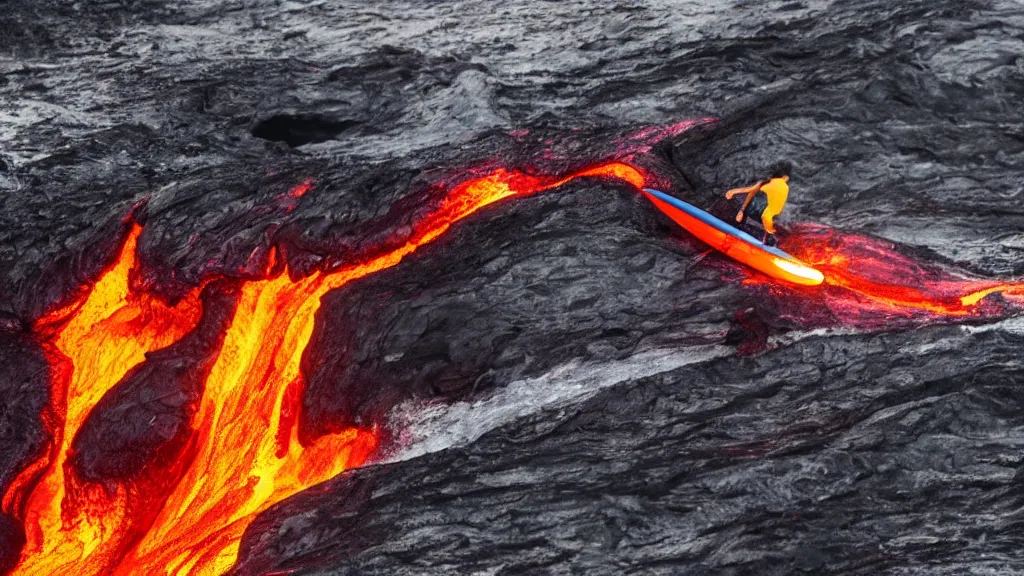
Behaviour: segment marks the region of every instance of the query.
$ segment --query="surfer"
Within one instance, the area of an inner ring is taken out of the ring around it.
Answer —
[[[788,161],[781,161],[773,165],[769,172],[768,177],[759,180],[752,186],[732,189],[726,192],[726,200],[741,194],[747,195],[736,217],[736,222],[741,223],[745,220],[759,220],[765,232],[763,242],[769,246],[774,246],[778,243],[774,235],[776,231],[773,220],[782,211],[787,199],[789,190],[788,181],[792,166]]]

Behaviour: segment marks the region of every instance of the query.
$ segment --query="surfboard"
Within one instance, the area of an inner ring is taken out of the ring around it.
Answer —
[[[657,190],[645,188],[644,192],[646,196],[654,205],[678,224],[702,241],[733,259],[774,278],[798,284],[811,286],[821,284],[824,278],[821,272],[778,248],[769,246],[747,233],[686,202]]]

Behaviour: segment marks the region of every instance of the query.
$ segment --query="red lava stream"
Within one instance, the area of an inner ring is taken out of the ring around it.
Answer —
[[[377,430],[352,428],[318,438],[307,445],[299,441],[296,430],[303,383],[299,364],[314,328],[314,319],[324,293],[394,265],[446,232],[451,225],[490,204],[512,196],[526,196],[584,177],[611,177],[642,189],[647,175],[623,162],[610,162],[564,176],[546,178],[502,168],[452,187],[438,209],[419,222],[405,245],[373,259],[292,281],[287,274],[240,283],[237,305],[191,422],[191,448],[175,468],[177,474],[161,494],[146,496],[160,503],[155,510],[140,510],[138,490],[146,487],[129,480],[115,486],[87,486],[77,479],[68,458],[74,438],[94,406],[151,352],[173,345],[196,327],[203,312],[198,288],[171,308],[149,293],[133,291],[129,284],[140,227],[134,227],[115,263],[75,303],[48,314],[35,325],[52,367],[52,403],[46,423],[54,439],[49,451],[19,475],[3,497],[3,510],[25,523],[27,542],[14,575],[222,574],[235,563],[242,533],[256,515],[283,499],[369,460],[378,446]],[[1007,312],[984,297],[998,291],[1008,298],[1024,296],[1021,285],[960,278],[914,262],[881,242],[837,233],[820,228],[809,228],[785,241],[783,248],[823,272],[826,283],[814,288],[781,286],[750,272],[748,282],[770,284],[771,289],[827,305],[843,319],[853,322],[862,314],[902,315],[923,313],[934,316],[992,316]],[[303,182],[290,196],[300,198],[311,185]]]
[[[367,261],[293,281],[286,274],[242,284],[237,306],[192,421],[192,448],[186,461],[177,463],[178,479],[159,498],[159,510],[154,514],[135,504],[144,486],[127,482],[111,487],[82,485],[68,461],[73,440],[92,409],[146,354],[169,346],[196,327],[202,312],[198,289],[171,308],[150,294],[133,291],[129,284],[140,228],[135,225],[117,260],[79,300],[42,318],[35,330],[45,342],[53,372],[49,427],[55,441],[47,455],[20,473],[3,497],[4,510],[25,523],[27,542],[14,575],[54,575],[221,574],[236,561],[241,535],[255,515],[281,500],[365,462],[378,445],[376,430],[354,428],[321,437],[306,446],[298,441],[296,415],[301,408],[300,360],[314,328],[314,317],[324,293],[391,266],[443,234],[453,224],[491,203],[511,196],[532,194],[583,177],[614,177],[640,188],[645,176],[627,164],[611,162],[561,177],[534,176],[501,168],[452,188],[437,210],[416,225],[411,237],[402,247]],[[300,197],[310,186],[304,182],[290,196]]]

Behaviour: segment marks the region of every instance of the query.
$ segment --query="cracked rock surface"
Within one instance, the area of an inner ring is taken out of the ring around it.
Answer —
[[[439,184],[458,182],[483,165],[565,173],[614,156],[622,138],[648,128],[711,115],[719,120],[637,152],[638,161],[668,180],[668,190],[703,207],[727,188],[748,184],[779,157],[795,163],[787,219],[885,239],[927,260],[995,279],[1024,276],[1024,113],[1024,11],[1016,1],[591,2],[352,2],[248,0],[164,2],[8,0],[0,14],[0,454],[0,481],[5,487],[48,441],[42,423],[55,367],[29,328],[109,265],[128,231],[127,215],[142,224],[137,285],[173,301],[213,277],[233,281],[260,277],[274,264],[302,276],[360,260],[408,237],[412,224],[440,202]],[[771,315],[764,293],[742,284],[734,266],[674,226],[623,184],[591,179],[488,206],[403,263],[325,295],[301,370],[307,379],[300,433],[308,438],[351,423],[384,425],[388,443],[377,461],[278,503],[248,528],[234,574],[361,574],[1011,574],[1023,571],[1020,491],[1023,418],[1020,357],[1024,331],[1019,319],[879,330],[811,330]],[[160,445],[180,432],[210,350],[203,334],[227,319],[218,307],[190,340],[156,354],[106,397],[86,435],[117,440],[82,454],[96,479],[124,472],[142,460],[103,461],[103,449]],[[15,519],[1,516],[0,569],[9,570],[25,538]],[[769,342],[764,353],[737,355],[737,344],[752,337]],[[220,286],[207,299],[229,307],[234,289]],[[299,199],[289,192],[309,179],[314,185]]]

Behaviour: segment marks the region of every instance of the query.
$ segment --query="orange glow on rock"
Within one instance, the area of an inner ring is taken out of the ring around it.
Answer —
[[[970,278],[936,266],[919,263],[898,252],[893,244],[861,236],[841,234],[824,227],[805,225],[796,227],[795,233],[783,239],[782,253],[761,247],[733,227],[691,205],[656,190],[644,189],[644,194],[662,212],[695,237],[744,266],[741,270],[747,277],[746,284],[767,284],[781,305],[775,307],[782,315],[807,325],[837,323],[853,326],[881,326],[886,320],[913,317],[921,314],[946,317],[992,317],[1006,314],[1008,310],[1002,305],[984,300],[990,295],[1000,293],[1003,301],[1019,307],[1024,303],[1024,282],[1010,283]],[[782,280],[795,286],[777,285],[772,279]],[[752,269],[761,272],[766,276],[753,275]]]
[[[967,277],[939,267],[920,263],[900,253],[890,243],[856,235],[841,234],[823,227],[804,225],[796,229],[794,234],[783,241],[786,250],[824,273],[824,284],[820,290],[804,292],[806,297],[815,298],[829,307],[843,323],[853,324],[872,315],[885,314],[908,317],[919,313],[948,317],[991,317],[1006,314],[1003,306],[985,301],[985,297],[1000,293],[1004,300],[1015,305],[1024,304],[1024,282],[1010,283]]]
[[[49,340],[53,403],[46,418],[55,442],[46,457],[30,465],[4,494],[3,509],[24,522],[28,540],[14,575],[201,575],[225,573],[235,562],[242,533],[256,515],[285,498],[366,462],[378,446],[378,431],[350,428],[302,443],[297,434],[303,387],[300,362],[311,335],[323,294],[391,266],[444,233],[452,224],[501,199],[547,190],[581,177],[611,177],[641,188],[646,176],[631,166],[613,161],[562,177],[535,176],[503,168],[454,186],[435,211],[415,225],[410,239],[399,248],[364,262],[292,281],[287,274],[242,284],[237,305],[191,422],[192,435],[186,461],[176,463],[180,475],[155,510],[139,510],[131,504],[146,484],[78,485],[68,462],[70,445],[92,409],[146,354],[172,345],[195,327],[203,312],[198,288],[172,308],[151,294],[132,290],[129,283],[140,227],[134,226],[118,259],[77,303],[49,314],[35,326],[40,338]],[[301,197],[313,184],[308,181],[293,189],[292,198]]]
[[[276,502],[364,462],[376,447],[376,436],[373,431],[352,429],[320,438],[308,447],[298,444],[296,422],[283,415],[299,409],[299,397],[288,394],[289,386],[299,378],[299,361],[310,336],[321,297],[340,275],[310,277],[293,283],[284,273],[274,279],[246,283],[219,357],[212,370],[196,418],[196,443],[201,446],[186,474],[168,498],[151,529],[111,574],[221,574],[234,563],[241,534],[254,516]]]
[[[56,422],[50,422],[54,444],[46,462],[41,464],[48,471],[29,496],[25,493],[34,479],[34,466],[19,476],[4,496],[3,510],[25,520],[27,542],[16,574],[98,574],[83,568],[61,568],[77,564],[83,558],[97,558],[102,563],[111,561],[111,547],[103,545],[118,538],[119,525],[127,519],[123,495],[105,509],[76,510],[62,507],[66,494],[65,464],[71,442],[91,409],[132,367],[143,361],[146,353],[170,345],[195,326],[201,311],[194,293],[172,308],[149,295],[132,292],[129,285],[129,274],[135,263],[134,254],[140,227],[134,226],[115,265],[101,277],[82,301],[52,313],[39,321],[39,330],[46,331],[57,323],[64,323],[53,339],[49,356],[51,365],[66,365],[66,369],[54,375],[50,412]]]
[[[705,243],[735,260],[772,277],[799,285],[815,286],[822,283],[823,279],[821,272],[796,259],[781,254],[770,252],[764,248],[750,243],[723,229],[724,223],[716,226],[713,222],[722,222],[713,216],[710,221],[700,218],[700,212],[692,213],[685,208],[689,205],[684,203],[672,204],[675,200],[655,190],[644,190],[646,197],[666,215],[690,233]]]
[[[308,179],[296,186],[291,189],[288,194],[293,198],[300,198],[304,196],[313,186],[313,181]]]

